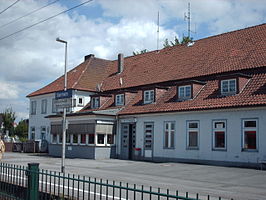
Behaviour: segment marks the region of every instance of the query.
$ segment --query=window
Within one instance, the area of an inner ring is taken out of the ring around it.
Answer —
[[[59,139],[58,143],[61,144],[62,144],[62,139],[63,141],[62,134],[59,134]]]
[[[97,134],[97,144],[100,144],[104,145],[105,143],[105,134]]]
[[[55,144],[57,143],[57,134],[52,134],[52,143]]]
[[[124,105],[124,94],[119,94],[117,95],[116,96],[116,102],[115,100],[116,106],[118,106]]]
[[[31,101],[31,115],[35,115],[36,114],[37,102],[35,101]]]
[[[227,80],[222,80],[221,83],[221,93],[225,95],[230,94],[236,94],[236,79],[231,79]]]
[[[84,104],[83,98],[81,97],[79,97],[78,100],[78,106],[83,106]]]
[[[147,150],[152,150],[153,148],[153,137],[154,127],[154,123],[152,122],[144,122],[144,149]]]
[[[66,133],[66,143],[69,144],[70,144],[71,140],[70,139],[70,134]]]
[[[31,135],[30,139],[32,140],[35,140],[35,127],[31,127],[30,131],[31,129],[31,134],[30,137]]]
[[[165,122],[164,125],[164,148],[174,148],[174,143],[175,127],[175,123],[173,122]]]
[[[92,101],[91,106],[93,108],[99,108],[100,104],[100,98],[98,97],[93,97],[91,103]]]
[[[88,143],[91,144],[95,144],[95,134],[89,134],[89,139]]]
[[[41,139],[44,140],[46,139],[46,127],[44,126],[45,127],[41,127]]]
[[[52,113],[56,113],[57,112],[57,108],[55,104],[55,98],[53,98],[52,101]]]
[[[147,90],[145,91],[144,92],[144,104],[147,104],[155,102],[154,101],[154,90]]]
[[[77,134],[73,134],[72,137],[72,144],[78,144],[78,135]]]
[[[256,150],[257,148],[257,123],[258,123],[256,119],[246,119],[242,121],[243,125],[243,148],[246,150]]]
[[[178,98],[181,99],[190,99],[191,97],[191,86],[189,85],[185,86],[179,86],[178,89]]]
[[[41,112],[42,114],[46,114],[47,112],[47,99],[43,99],[42,101],[41,108]]]
[[[187,121],[187,148],[190,149],[198,149],[199,147],[199,121]]]
[[[80,144],[86,144],[86,134],[81,134],[80,137]]]
[[[225,150],[226,148],[226,121],[224,120],[217,120],[213,121],[213,149],[219,150]]]
[[[107,134],[107,144],[114,144],[114,135],[112,134]]]

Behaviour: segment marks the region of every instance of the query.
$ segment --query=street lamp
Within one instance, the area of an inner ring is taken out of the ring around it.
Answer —
[[[65,173],[65,154],[66,138],[66,107],[64,107],[63,110],[63,127],[62,144],[62,155],[61,168],[61,172],[64,173]],[[68,90],[67,89],[67,73],[66,69],[67,65],[67,41],[61,40],[60,38],[56,38],[56,41],[62,43],[66,44],[65,45],[65,60],[64,77],[64,91]]]

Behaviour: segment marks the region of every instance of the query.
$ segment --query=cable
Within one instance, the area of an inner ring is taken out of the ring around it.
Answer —
[[[60,0],[56,0],[52,2],[47,4],[47,5],[44,6],[34,10],[24,15],[9,22],[0,26],[0,28],[2,28],[19,20],[32,14],[38,11],[51,5],[57,2],[58,1]]]
[[[1,15],[3,13],[14,5],[20,1],[21,0],[18,0],[6,8],[2,11],[0,13]]]
[[[47,21],[60,15],[74,9],[90,2],[94,0],[89,0],[87,1],[86,1],[80,4],[69,9],[63,11],[57,14],[47,18],[31,25],[23,28],[24,29],[21,29],[11,34],[5,36],[1,38],[0,37],[0,41],[10,37],[14,35],[30,28],[42,23]]]

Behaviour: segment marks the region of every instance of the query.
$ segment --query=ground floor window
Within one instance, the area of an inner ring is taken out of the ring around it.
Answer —
[[[59,134],[59,144],[63,143],[62,142],[62,134]]]
[[[219,150],[225,150],[226,148],[226,120],[214,120],[213,123],[213,149]]]
[[[56,144],[57,142],[57,134],[52,134],[52,143]]]
[[[44,140],[46,139],[46,127],[41,127],[41,139]]]
[[[78,144],[78,135],[77,134],[73,134],[72,137],[72,144]]]
[[[69,144],[70,144],[71,140],[70,138],[70,134],[66,134],[66,143]]]
[[[175,122],[165,122],[164,125],[164,148],[174,148],[174,143],[175,127]]]
[[[105,134],[97,134],[97,144],[104,145],[105,143]]]
[[[30,139],[33,140],[35,139],[35,127],[31,127],[30,131],[31,129]]]
[[[95,144],[95,134],[89,134],[88,137],[89,135],[88,144]]]
[[[190,149],[198,149],[199,147],[199,121],[187,121],[187,148]]]
[[[112,134],[108,134],[107,137],[107,144],[114,144],[114,135]]]
[[[80,144],[86,144],[86,134],[81,134],[80,137]]]
[[[256,119],[246,119],[242,121],[243,131],[243,149],[248,150],[256,150],[257,148],[257,128],[258,120]]]

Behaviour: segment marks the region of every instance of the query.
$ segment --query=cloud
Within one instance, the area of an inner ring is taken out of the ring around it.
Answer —
[[[15,84],[6,82],[0,81],[0,86],[1,84],[0,91],[0,100],[5,99],[14,99],[18,98],[19,91],[17,86]]]

